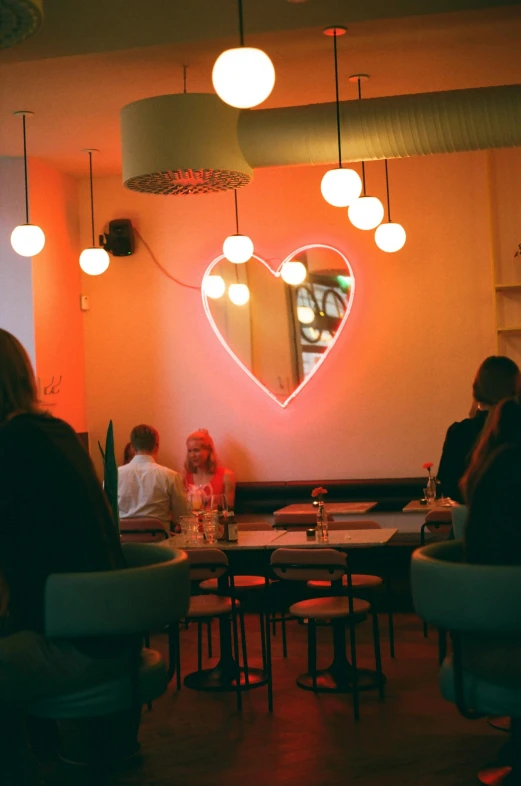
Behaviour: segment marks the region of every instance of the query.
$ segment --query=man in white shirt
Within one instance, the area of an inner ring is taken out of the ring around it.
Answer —
[[[188,506],[182,480],[179,474],[173,470],[156,463],[156,458],[159,448],[159,432],[151,426],[143,424],[137,426],[132,430],[130,440],[137,454],[130,462],[118,469],[118,493],[120,518],[139,517],[153,517],[159,519],[169,530],[171,523],[177,523],[179,516],[188,515]]]

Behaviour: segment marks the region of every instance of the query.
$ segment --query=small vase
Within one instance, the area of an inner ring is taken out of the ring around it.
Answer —
[[[436,495],[437,491],[436,486],[436,479],[429,475],[424,492],[427,504],[434,505],[436,500]]]
[[[324,502],[319,501],[318,505],[317,516],[317,536],[318,540],[324,541],[328,541],[328,521],[327,514],[325,510]]]

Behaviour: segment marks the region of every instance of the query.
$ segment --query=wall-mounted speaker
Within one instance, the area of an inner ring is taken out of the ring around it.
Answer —
[[[132,225],[130,219],[116,219],[109,222],[108,227],[108,233],[100,236],[100,243],[105,249],[108,252],[115,256],[126,256],[131,255],[134,251],[134,235]]]

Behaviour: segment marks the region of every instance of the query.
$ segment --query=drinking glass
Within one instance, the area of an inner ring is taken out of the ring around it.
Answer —
[[[216,542],[218,526],[218,516],[216,512],[207,512],[204,517],[204,532],[206,539],[209,544],[212,544]]]
[[[197,488],[189,489],[188,496],[188,500],[191,511],[194,516],[197,516],[204,511],[205,496],[202,490]]]
[[[187,544],[193,544],[197,543],[199,530],[199,524],[197,516],[187,516],[179,518],[181,530]]]

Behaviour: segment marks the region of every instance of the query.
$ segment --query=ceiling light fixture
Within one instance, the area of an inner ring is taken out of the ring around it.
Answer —
[[[336,107],[336,121],[338,148],[338,168],[327,171],[321,180],[321,191],[325,201],[336,207],[347,207],[360,196],[362,189],[362,182],[357,172],[351,168],[344,169],[342,163],[341,139],[340,109],[338,71],[337,37],[343,35],[347,32],[347,28],[342,26],[326,27],[323,32],[327,36],[333,37]]]
[[[356,227],[363,230],[368,230],[373,229],[380,224],[384,216],[384,208],[381,202],[378,198],[366,195],[365,161],[362,161],[362,195],[348,207],[348,216],[352,224]],[[358,85],[358,99],[361,100],[361,82],[369,79],[368,75],[362,74],[357,74],[350,77],[350,81],[355,81]]]
[[[222,276],[217,274],[209,274],[203,280],[203,291],[210,299],[218,299],[223,296],[225,289],[225,283]]]
[[[392,222],[390,208],[390,197],[388,171],[388,160],[384,159],[385,167],[386,193],[387,199],[387,222],[381,223],[377,228],[375,232],[375,241],[377,246],[382,250],[389,253],[395,252],[399,250],[404,246],[406,239],[406,233],[402,225],[398,223]]]
[[[302,306],[297,306],[297,313],[298,321],[302,324],[310,324],[314,321],[315,317],[315,311],[309,306],[306,305]]]
[[[272,62],[266,53],[259,49],[244,46],[244,36],[242,0],[238,0],[240,47],[226,50],[217,59],[213,67],[212,76],[213,85],[217,94],[225,103],[240,109],[251,108],[263,102],[271,94],[275,81],[275,72]]]
[[[285,283],[289,285],[296,286],[302,283],[307,278],[307,270],[304,264],[298,261],[289,261],[284,263],[281,269],[281,276]]]
[[[238,283],[234,283],[229,286],[228,293],[229,298],[231,302],[235,305],[240,306],[244,305],[248,302],[250,298],[250,294],[248,286],[244,284]]]
[[[236,233],[227,237],[223,244],[223,252],[225,257],[231,262],[237,264],[241,264],[247,262],[251,257],[254,251],[254,246],[252,241],[249,237],[239,233],[239,226],[238,203],[237,190],[234,189],[235,214],[236,226]]]
[[[13,115],[22,117],[23,139],[24,176],[25,190],[25,211],[26,223],[15,227],[11,234],[11,245],[15,252],[24,257],[31,257],[36,255],[41,252],[45,244],[45,237],[44,233],[40,227],[29,222],[29,198],[28,175],[27,149],[26,138],[26,117],[34,114],[33,112],[26,110],[15,111]]]
[[[92,154],[99,151],[95,149],[86,149],[82,152],[87,152],[89,156],[90,199],[91,207],[91,228],[92,246],[82,251],[79,259],[80,267],[86,274],[94,276],[99,275],[105,272],[109,266],[110,260],[108,253],[103,248],[95,246],[94,213],[93,180]]]

